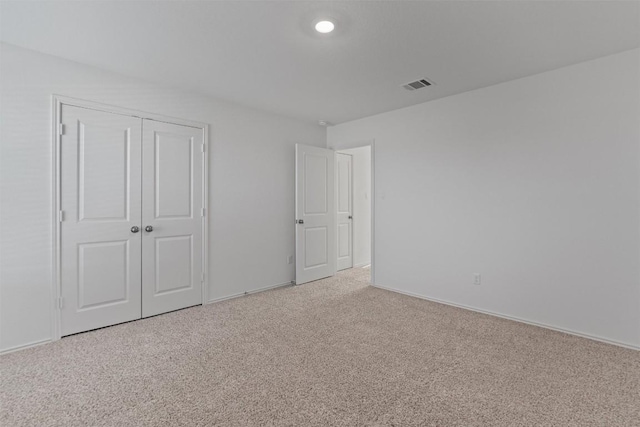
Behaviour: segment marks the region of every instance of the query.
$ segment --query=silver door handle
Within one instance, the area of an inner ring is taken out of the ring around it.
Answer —
[[[353,218],[350,214],[350,216],[348,216],[348,219],[352,219]]]
[[[301,220],[296,220],[296,223],[299,224],[304,224],[304,220],[300,219]]]
[[[134,233],[138,233],[140,230],[138,226],[134,226],[132,227],[131,228],[131,232]]]
[[[145,227],[145,231],[147,232],[151,232],[153,231],[153,227],[150,225],[149,225]]]

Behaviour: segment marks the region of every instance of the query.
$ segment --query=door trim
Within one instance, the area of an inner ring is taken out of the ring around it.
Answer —
[[[61,339],[61,311],[59,303],[61,296],[61,261],[60,257],[61,245],[61,222],[60,213],[61,209],[60,149],[61,137],[59,127],[63,105],[71,106],[144,119],[201,129],[203,134],[203,166],[202,205],[204,209],[204,215],[202,215],[202,252],[203,256],[202,305],[208,304],[209,274],[208,239],[208,220],[210,213],[208,201],[209,175],[209,157],[210,145],[208,137],[210,124],[202,122],[178,118],[105,104],[65,96],[52,93],[51,100],[52,104],[51,129],[51,143],[53,151],[52,162],[52,219],[52,287],[51,292],[52,314],[52,342]]]

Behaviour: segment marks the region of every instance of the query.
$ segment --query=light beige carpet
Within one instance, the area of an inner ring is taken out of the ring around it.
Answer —
[[[380,290],[367,285],[369,270],[358,269],[340,273],[337,277],[296,287],[283,288],[202,307],[198,307],[62,339],[55,343],[2,356],[1,426],[199,426],[220,425],[243,426],[267,425],[276,426],[475,426],[527,426],[534,425],[577,426],[640,426],[640,352],[630,350]]]

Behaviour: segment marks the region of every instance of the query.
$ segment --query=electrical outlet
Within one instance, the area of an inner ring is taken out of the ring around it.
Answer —
[[[287,259],[288,264],[293,264],[293,256],[291,255],[289,255]]]
[[[475,273],[477,274],[474,274],[474,285],[480,285],[481,283],[481,275],[479,273]]]

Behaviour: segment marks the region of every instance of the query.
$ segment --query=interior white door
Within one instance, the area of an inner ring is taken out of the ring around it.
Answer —
[[[335,153],[327,149],[297,144],[296,149],[296,283],[300,284],[331,276],[336,273],[336,261],[334,193],[334,175]]]
[[[203,262],[202,232],[204,216],[203,207],[203,164],[205,158],[202,129],[144,119],[143,124],[143,181],[142,204],[142,293],[143,297],[142,316],[146,317],[195,305],[202,304]]]
[[[61,170],[60,181],[62,218],[60,240],[61,294],[62,298],[61,319],[61,335],[66,335],[141,318],[141,234],[140,230],[141,208],[141,119],[65,105],[60,112],[65,131],[61,138]]]
[[[353,267],[353,231],[352,222],[353,216],[352,191],[353,185],[352,156],[348,154],[336,153],[336,183],[337,215],[336,219],[337,223],[337,270],[343,270]]]

